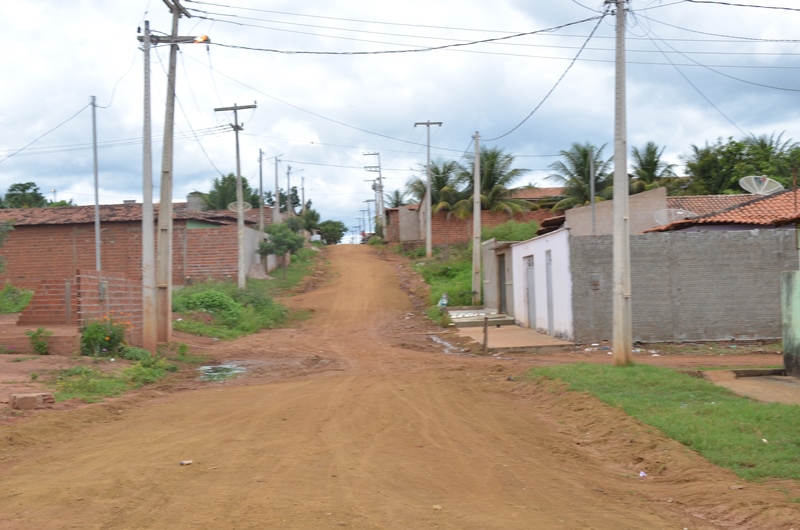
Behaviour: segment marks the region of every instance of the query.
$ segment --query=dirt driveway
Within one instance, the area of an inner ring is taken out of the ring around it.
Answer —
[[[403,273],[401,259],[366,246],[346,245],[329,248],[330,280],[291,300],[291,304],[313,310],[314,317],[295,329],[270,331],[232,343],[196,341],[195,346],[220,358],[237,359],[249,366],[248,376],[226,383],[182,382],[95,406],[44,412],[0,428],[0,529],[412,529],[716,529],[729,528],[800,529],[800,488],[796,482],[745,483],[611,408],[584,396],[564,394],[513,380],[532,360],[505,360],[447,353],[430,339],[406,291],[420,287],[415,279]]]

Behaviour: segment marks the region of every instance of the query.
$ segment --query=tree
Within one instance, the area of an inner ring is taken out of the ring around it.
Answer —
[[[604,160],[602,154],[605,144],[598,148],[589,143],[582,144],[573,143],[570,149],[559,151],[563,159],[552,163],[549,167],[555,172],[548,176],[562,185],[565,189],[564,193],[567,197],[554,205],[553,210],[564,210],[591,202],[590,159],[593,159],[595,175],[595,197],[601,200],[608,198],[607,194],[611,191],[612,177],[611,169],[613,157]]]
[[[237,202],[237,177],[233,173],[214,179],[211,190],[207,193],[197,193],[208,210],[226,210],[230,204]],[[258,192],[251,188],[246,178],[242,177],[242,190],[243,202],[248,203],[254,208],[260,206]]]
[[[691,153],[683,158],[687,173],[693,178],[689,190],[695,194],[741,193],[741,189],[738,183],[741,178],[750,175],[765,175],[774,179],[786,186],[792,183],[792,170],[800,164],[800,144],[791,140],[783,140],[782,135],[756,136],[751,134],[740,140],[718,138],[714,144],[707,143],[702,147],[691,145]]]
[[[10,208],[28,208],[45,207],[48,201],[40,191],[38,186],[33,182],[17,183],[10,185],[4,199],[5,207]]]
[[[304,223],[304,228],[309,231],[317,230],[319,226],[320,219],[320,215],[315,209],[307,208],[305,212],[301,213],[300,217]]]
[[[430,170],[431,176],[431,209],[433,213],[440,211],[450,211],[452,207],[461,197],[459,190],[462,184],[461,169],[456,161],[432,161]],[[406,184],[407,193],[419,202],[423,201],[426,193],[427,171],[423,166],[421,177],[416,177]]]
[[[70,200],[48,201],[47,202],[47,207],[73,207],[77,206],[73,203],[72,199],[68,199]]]
[[[654,184],[661,179],[675,177],[675,164],[668,164],[661,159],[665,147],[659,148],[654,142],[650,141],[641,150],[634,146],[632,149],[632,173],[634,178],[646,185]]]
[[[283,266],[283,279],[286,280],[286,271],[288,264],[286,258],[286,254],[293,254],[303,247],[305,241],[303,237],[297,234],[285,223],[270,224],[265,230],[269,235],[269,239],[260,243],[257,253],[261,256],[274,255],[279,257]]]
[[[391,208],[398,208],[407,204],[406,198],[408,193],[397,189],[385,196],[385,201],[386,207]]]
[[[304,229],[305,225],[305,221],[300,217],[289,217],[283,222],[292,232],[297,233]]]
[[[483,147],[480,153],[480,181],[481,189],[479,193],[481,208],[494,212],[504,212],[510,216],[538,207],[524,200],[512,197],[515,190],[512,186],[514,182],[530,170],[512,167],[514,163],[514,156],[503,152],[503,150],[497,147],[489,148]],[[467,183],[463,198],[454,205],[453,209],[460,218],[466,218],[473,214],[474,188],[474,159],[468,168],[462,168],[459,177],[460,182]]]
[[[347,228],[343,222],[339,221],[326,220],[319,224],[319,232],[322,239],[325,244],[336,244],[340,243],[342,239],[347,232]]]

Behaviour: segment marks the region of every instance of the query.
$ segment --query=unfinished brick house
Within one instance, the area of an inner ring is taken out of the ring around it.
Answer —
[[[0,250],[5,266],[0,276],[0,282],[35,291],[34,298],[16,322],[17,326],[32,328],[43,326],[57,332],[53,338],[57,352],[70,353],[77,350],[77,327],[108,314],[122,315],[131,326],[128,341],[139,346],[141,339],[142,305],[142,206],[135,203],[99,206],[100,228],[101,272],[96,270],[95,207],[91,206],[21,209],[0,209],[0,222],[12,222],[13,226]],[[235,279],[238,274],[238,235],[236,215],[228,211],[204,212],[187,208],[185,204],[176,203],[173,210],[173,286],[179,286],[206,279]],[[256,230],[259,212],[249,212],[245,224],[245,254],[252,257],[247,274],[259,276],[266,271],[255,251],[264,234]],[[28,343],[24,336],[13,337],[6,332],[0,347],[24,352]],[[274,256],[268,263],[275,264]]]

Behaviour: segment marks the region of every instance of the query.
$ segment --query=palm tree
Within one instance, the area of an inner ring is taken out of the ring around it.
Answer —
[[[408,192],[403,192],[397,189],[385,196],[386,206],[390,208],[397,208],[403,206],[407,204],[406,197]]]
[[[595,198],[602,200],[609,197],[612,176],[611,169],[613,157],[604,160],[602,154],[605,144],[598,148],[589,143],[582,144],[573,143],[570,149],[560,151],[563,160],[556,161],[549,166],[554,172],[548,177],[558,182],[565,188],[564,195],[568,196],[553,206],[553,211],[564,210],[589,203],[591,198],[590,160],[593,161],[595,176]]]
[[[641,151],[636,147],[632,148],[633,166],[633,176],[639,180],[648,184],[652,184],[659,179],[672,177],[676,176],[674,170],[677,165],[665,162],[661,159],[665,146],[660,149],[654,142],[649,141]]]
[[[461,168],[456,161],[432,161],[430,166],[431,180],[431,208],[433,213],[440,211],[450,211],[452,207],[460,198],[459,188],[461,184]],[[423,177],[415,177],[406,185],[408,194],[421,203],[425,196],[427,173],[422,167]]]
[[[507,213],[509,216],[536,208],[533,204],[521,199],[517,199],[513,197],[515,190],[512,186],[514,182],[530,170],[512,167],[514,163],[514,156],[503,152],[501,148],[489,148],[483,147],[480,153],[480,200],[482,209]],[[474,160],[469,167],[461,170],[461,181],[468,183],[464,193],[465,197],[456,203],[453,208],[457,215],[462,218],[470,217],[473,209],[474,191],[473,175],[474,171]]]

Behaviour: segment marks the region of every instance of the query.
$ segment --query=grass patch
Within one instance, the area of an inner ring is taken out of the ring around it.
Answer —
[[[417,261],[413,267],[430,286],[430,297],[429,301],[431,305],[436,305],[443,293],[447,293],[450,301],[450,306],[464,306],[472,304],[472,280],[471,253],[468,247],[462,245],[458,246],[452,245],[446,253],[435,255],[429,259]]]
[[[800,480],[800,439],[797,435],[797,427],[800,423],[800,406],[772,403],[762,403],[738,396],[705,380],[695,378],[666,369],[643,365],[633,365],[622,367],[587,364],[534,368],[528,374],[533,378],[542,377],[561,380],[567,383],[570,390],[586,392],[613,406],[618,407],[640,421],[659,429],[667,436],[698,452],[714,464],[730,469],[744,479],[755,480],[776,478]]]
[[[118,396],[127,391],[157,382],[162,379],[170,372],[178,371],[178,367],[162,357],[151,357],[137,362],[117,372],[107,373],[97,368],[86,365],[82,365],[52,372],[48,381],[48,385],[55,389],[54,396],[57,402],[72,399],[79,399],[87,403],[92,403],[101,401],[105,398]]]

